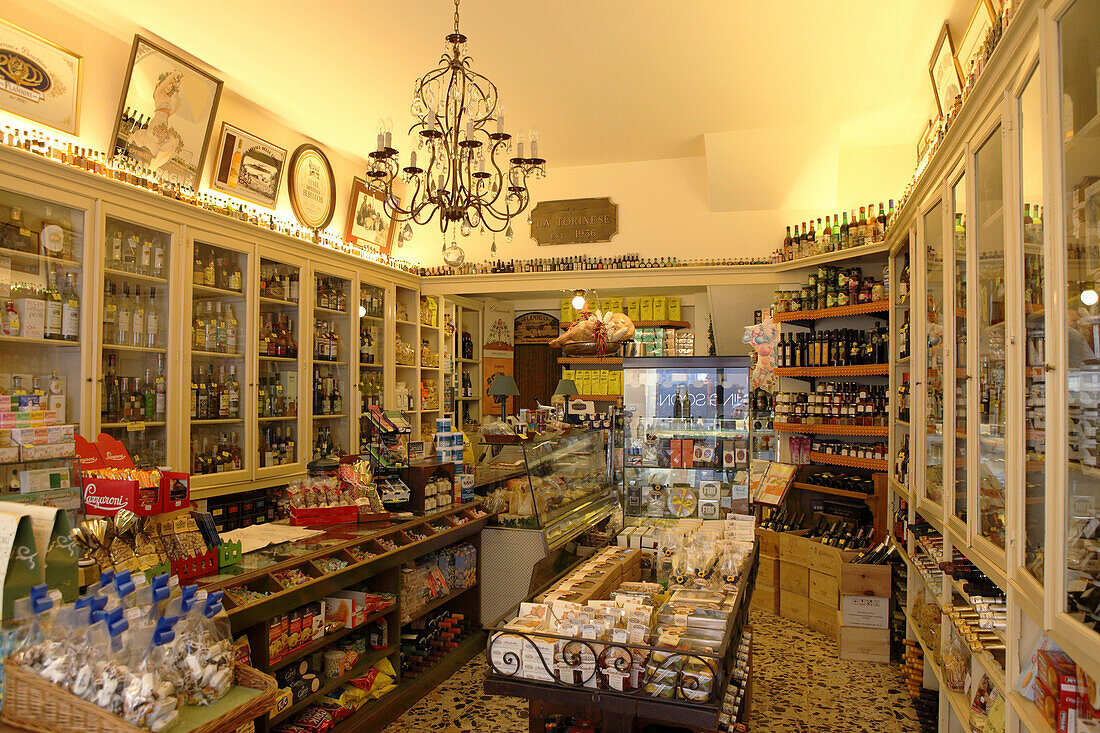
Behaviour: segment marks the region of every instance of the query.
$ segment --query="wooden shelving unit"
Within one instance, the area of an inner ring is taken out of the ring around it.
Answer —
[[[889,364],[868,364],[866,365],[807,367],[777,367],[773,370],[777,376],[798,378],[803,377],[813,378],[822,377],[848,377],[886,375],[889,373]]]
[[[888,463],[885,459],[880,460],[854,457],[823,453],[811,451],[809,455],[811,461],[817,463],[856,468],[860,468],[877,471],[884,471],[888,470]]]
[[[888,433],[888,426],[821,425],[817,425],[793,423],[774,423],[774,429],[778,432],[793,433],[860,436],[885,437]]]
[[[886,299],[867,303],[829,308],[783,312],[773,315],[772,320],[778,323],[823,320],[821,319],[872,314],[886,312],[890,310],[890,301]]]

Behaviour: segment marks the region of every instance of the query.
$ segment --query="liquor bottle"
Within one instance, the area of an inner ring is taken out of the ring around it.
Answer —
[[[104,405],[101,411],[102,421],[109,423],[119,422],[120,396],[118,377],[116,372],[115,355],[108,355],[108,366],[104,381]]]
[[[342,397],[340,393],[338,384],[334,379],[332,390],[330,394],[330,408],[332,414],[342,414]]]
[[[226,379],[225,369],[224,365],[220,365],[218,371],[218,379],[217,383],[218,387],[217,419],[226,419],[230,417],[229,410],[229,386]]]
[[[238,353],[238,338],[239,324],[233,313],[232,304],[227,304],[225,321],[226,325],[225,334],[225,350],[227,353],[234,354]]]
[[[842,212],[842,222],[840,226],[840,239],[841,249],[846,249],[852,246],[851,241],[851,229],[848,220],[848,216],[847,212]]]
[[[147,421],[153,421],[156,411],[156,387],[152,377],[151,369],[146,368],[143,382],[141,386],[142,402],[142,420]]]
[[[165,276],[165,247],[163,241],[159,235],[154,237],[152,244],[152,263],[150,275],[154,277],[163,279]]]
[[[203,265],[203,284],[208,287],[216,287],[217,283],[217,267],[213,248],[208,248],[207,252],[206,259]]]
[[[74,341],[79,340],[80,324],[80,301],[75,284],[75,274],[70,272],[66,274],[65,288],[62,294],[61,340]]]
[[[880,242],[884,241],[885,239],[887,223],[887,216],[882,202],[880,201],[878,215],[876,219],[875,237],[875,241]]]
[[[298,351],[298,346],[296,338],[294,335],[294,322],[290,319],[289,315],[284,315],[284,326],[286,346],[286,356],[296,358]]]
[[[206,329],[206,322],[203,316],[201,304],[196,303],[194,309],[194,315],[192,327],[193,335],[192,344],[192,348],[197,351],[201,351],[205,350]]]
[[[131,308],[131,316],[132,320],[130,334],[131,341],[125,345],[130,345],[139,347],[144,345],[146,337],[145,310],[145,304],[142,299],[140,286],[135,286],[135,293]]]
[[[105,257],[105,268],[115,270],[121,270],[122,246],[123,246],[121,229],[116,225],[111,230],[108,236]]]
[[[116,287],[114,282],[105,283],[104,302],[103,327],[103,344],[117,344],[118,316],[118,305],[116,295]]]
[[[198,402],[199,386],[198,376],[196,368],[193,368],[192,373],[190,389],[190,419],[197,419],[199,416],[199,406]]]
[[[234,431],[231,435],[231,441],[228,447],[230,464],[232,470],[241,470],[243,467],[243,462],[238,433]]]
[[[205,286],[205,263],[200,250],[197,244],[194,252],[193,273],[192,277],[194,285]]]
[[[200,366],[197,371],[196,406],[196,412],[195,419],[204,420],[210,418],[210,407],[209,409],[210,398],[208,384],[205,376]]]
[[[157,359],[158,364],[157,371],[154,381],[155,402],[154,405],[154,415],[153,419],[158,422],[164,422],[166,418],[166,376],[164,370],[164,354],[158,354]]]
[[[673,407],[672,418],[677,419],[683,417],[683,405],[681,401],[679,389],[677,388],[673,396]]]
[[[139,247],[139,254],[136,272],[143,275],[151,275],[153,268],[153,244],[147,232],[140,238]]]
[[[240,416],[240,386],[237,380],[235,372],[235,365],[230,365],[228,380],[226,384],[227,399],[228,403],[227,417],[236,419]]]
[[[156,288],[150,288],[145,308],[145,339],[143,345],[149,348],[156,348],[160,345],[159,332],[160,313],[156,301]]]
[[[216,352],[220,350],[218,340],[218,323],[214,313],[213,303],[210,301],[206,301],[204,322],[205,326],[203,351],[212,352]]]
[[[45,307],[44,338],[60,340],[62,336],[62,298],[58,289],[57,272],[51,269],[48,275],[48,284],[45,293]]]

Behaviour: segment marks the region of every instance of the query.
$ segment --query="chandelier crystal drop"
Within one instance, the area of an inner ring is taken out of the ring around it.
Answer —
[[[504,111],[495,84],[471,69],[471,59],[466,53],[466,38],[459,30],[459,0],[455,0],[454,31],[446,37],[446,46],[438,67],[424,75],[414,85],[411,112],[416,119],[408,131],[417,135],[417,148],[409,153],[408,165],[401,167],[398,151],[392,147],[392,125],[382,123],[367,175],[370,187],[382,193],[385,211],[397,222],[407,222],[402,234],[412,231],[408,223],[427,224],[438,214],[440,231],[445,234],[453,223],[461,228],[464,237],[474,226],[496,233],[508,229],[507,241],[512,241],[511,219],[526,210],[530,202],[528,179],[546,176],[546,160],[539,157],[537,132],[530,130],[529,141],[522,131],[513,145],[513,135],[504,131]]]

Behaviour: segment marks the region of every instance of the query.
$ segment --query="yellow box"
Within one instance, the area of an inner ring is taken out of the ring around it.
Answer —
[[[653,296],[644,296],[640,298],[640,316],[639,320],[644,322],[654,320],[653,315]]]
[[[574,320],[572,304],[570,298],[563,298],[561,302],[560,319],[562,323],[572,322]]]
[[[564,380],[576,380],[576,370],[572,369],[563,369],[561,378]]]
[[[610,374],[609,389],[608,394],[613,395],[623,395],[623,376],[621,371],[611,371]]]
[[[623,310],[623,299],[620,297],[616,297],[612,299],[613,301],[613,311],[620,314]]]
[[[675,321],[682,321],[682,302],[680,296],[669,296],[667,300],[668,320]]]
[[[667,303],[667,296],[653,296],[652,315],[652,320],[659,321],[663,321],[668,320]]]
[[[614,302],[612,298],[601,298],[600,301],[600,311],[607,312],[613,309]]]
[[[600,370],[596,372],[596,377],[594,381],[594,390],[591,394],[598,395],[608,395],[608,372],[605,370]]]
[[[640,305],[639,298],[635,297],[628,297],[626,300],[626,315],[633,321],[641,320],[640,315]]]
[[[579,394],[585,395],[589,395],[593,394],[592,390],[593,388],[592,383],[591,370],[577,370],[577,387]]]

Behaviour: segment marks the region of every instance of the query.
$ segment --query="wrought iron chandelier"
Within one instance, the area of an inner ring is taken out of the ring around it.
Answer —
[[[467,37],[459,32],[459,0],[454,0],[454,31],[446,37],[446,46],[439,65],[415,82],[411,111],[416,120],[408,130],[417,133],[418,147],[410,153],[408,165],[401,168],[398,151],[392,147],[390,125],[383,123],[379,131],[376,151],[370,153],[371,165],[366,173],[370,186],[382,194],[385,211],[397,222],[405,222],[398,239],[399,246],[412,235],[411,223],[428,224],[438,212],[444,258],[450,266],[461,264],[465,257],[452,231],[452,245],[446,246],[447,230],[453,227],[466,236],[475,228],[494,232],[492,252],[496,250],[495,234],[503,231],[507,242],[514,236],[511,220],[526,209],[530,202],[528,178],[543,178],[546,173],[546,161],[538,155],[538,139],[533,128],[530,133],[529,156],[525,156],[525,135],[520,133],[513,152],[512,135],[504,131],[504,114],[495,84],[471,69],[471,58],[465,54]]]

